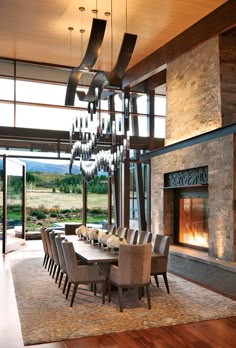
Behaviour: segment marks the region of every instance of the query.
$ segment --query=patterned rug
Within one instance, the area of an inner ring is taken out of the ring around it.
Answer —
[[[156,287],[154,278],[151,285],[151,292],[152,310],[147,309],[146,297],[139,301],[137,294],[133,289],[124,293],[124,313],[119,312],[117,292],[112,292],[112,303],[107,302],[103,306],[99,293],[96,297],[85,287],[79,289],[73,306],[69,308],[69,301],[62,295],[62,291],[43,267],[41,258],[32,258],[30,259],[11,260],[11,266],[24,343],[25,345],[50,342],[109,333],[126,331],[194,322],[227,317],[236,316],[236,302],[171,274],[168,274],[171,295],[167,294],[162,277],[159,277],[160,288]]]

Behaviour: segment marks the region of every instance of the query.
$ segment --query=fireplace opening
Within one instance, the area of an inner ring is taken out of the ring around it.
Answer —
[[[175,244],[186,246],[202,250],[208,250],[208,191],[207,187],[195,187],[194,189],[184,188],[180,188],[175,190],[175,234]]]

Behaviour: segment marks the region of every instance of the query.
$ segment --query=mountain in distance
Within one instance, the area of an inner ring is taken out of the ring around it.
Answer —
[[[50,161],[51,160],[31,160],[23,158],[19,160],[26,164],[26,172],[33,172],[46,173],[67,174],[69,173],[69,160],[67,161],[58,160],[58,161],[54,160]],[[72,169],[72,174],[80,174],[80,169],[79,165],[74,162]],[[109,173],[103,171],[99,171],[97,175],[100,176],[100,175],[107,176],[108,174]],[[0,168],[2,168],[2,160],[0,157]]]
[[[51,160],[53,161],[47,160],[30,160],[23,158],[21,158],[17,160],[19,160],[24,163],[26,164],[26,172],[34,172],[45,173],[43,172],[49,173],[64,174],[69,173],[69,162],[65,161],[57,160],[59,161]],[[73,164],[72,170],[72,174],[78,174],[80,173],[80,169],[79,165]],[[0,157],[0,169],[1,169],[3,165],[3,161]]]
[[[26,172],[44,172],[51,173],[64,174],[69,173],[69,160],[68,163],[63,163],[59,159],[57,164],[54,160],[52,164],[50,161],[33,161],[26,159],[22,159],[22,160],[26,165]],[[80,173],[80,169],[78,165],[73,164],[72,173],[74,174],[78,174]]]

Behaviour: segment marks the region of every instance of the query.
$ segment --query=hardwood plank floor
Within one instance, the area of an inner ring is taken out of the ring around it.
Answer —
[[[186,324],[126,332],[68,340],[60,342],[29,346],[27,348],[124,348],[145,348],[149,347],[166,348],[194,347],[199,348],[231,348],[236,347],[236,317]],[[21,335],[20,325],[10,268],[8,260],[14,258],[21,258],[38,257],[43,255],[42,247],[40,241],[28,241],[24,247],[1,257],[0,266],[0,306],[1,310],[0,315],[0,348],[20,348],[24,347]]]

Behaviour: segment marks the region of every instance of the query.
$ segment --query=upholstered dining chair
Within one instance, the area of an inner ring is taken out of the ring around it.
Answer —
[[[44,252],[43,265],[46,269],[47,267],[47,266],[49,258],[48,250],[47,245],[45,234],[45,228],[43,227],[40,228],[40,233],[43,246]]]
[[[102,303],[105,304],[105,285],[106,277],[105,273],[101,272],[99,265],[78,265],[73,243],[71,242],[62,241],[62,247],[64,254],[66,264],[66,268],[68,277],[68,285],[66,293],[66,298],[68,298],[69,293],[71,284],[74,284],[70,305],[72,307],[77,290],[79,284],[90,284],[94,285],[94,289],[95,289],[94,293],[96,296],[96,284],[101,282],[102,288]]]
[[[138,244],[142,244],[151,243],[152,241],[152,233],[150,232],[144,231],[140,231],[139,237]]]
[[[116,232],[116,226],[114,225],[108,225],[107,230],[109,233],[115,234]]]
[[[138,236],[138,230],[132,229],[128,229],[127,234],[126,241],[127,239],[128,244],[137,244]]]
[[[152,257],[151,264],[151,276],[154,276],[156,283],[157,287],[159,287],[158,276],[158,275],[162,275],[165,283],[166,288],[168,293],[170,293],[169,288],[167,276],[167,269],[169,250],[170,242],[170,238],[171,237],[162,235],[156,234],[154,244],[153,251],[158,254],[154,257]]]
[[[60,272],[58,286],[60,288],[63,278],[64,275],[66,275],[63,288],[63,295],[65,291],[67,285],[68,279],[67,273],[65,260],[63,251],[62,246],[62,241],[66,239],[64,238],[66,237],[57,235],[55,238],[56,245],[57,249],[60,266]]]
[[[120,239],[121,238],[126,238],[127,236],[128,229],[124,227],[119,226],[117,229],[117,233]]]
[[[52,252],[54,264],[53,263],[52,273],[52,277],[53,279],[56,273],[55,282],[57,283],[58,278],[60,271],[60,266],[58,254],[56,245],[55,238],[57,235],[58,234],[53,231],[52,230],[49,234],[49,237],[51,245]]]
[[[52,251],[51,244],[50,240],[49,235],[52,230],[53,229],[49,229],[47,227],[44,231],[44,234],[47,246],[48,253],[49,257],[49,261],[48,268],[49,274],[51,274],[54,264],[53,256]]]
[[[147,243],[149,244],[133,245],[125,244],[120,246],[119,256],[118,261],[118,266],[114,265],[111,265],[109,277],[108,282],[108,293],[109,303],[111,300],[111,283],[118,288],[119,296],[120,312],[123,312],[123,302],[122,295],[123,289],[130,288],[138,288],[139,292],[139,300],[141,297],[141,289],[146,286],[148,305],[148,309],[151,309],[150,286],[150,277],[152,245],[151,243]]]

